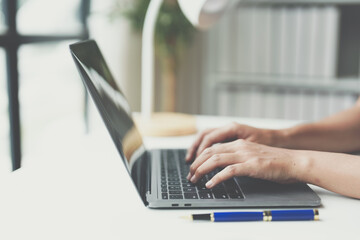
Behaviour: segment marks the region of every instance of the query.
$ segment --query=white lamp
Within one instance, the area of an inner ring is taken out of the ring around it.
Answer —
[[[210,27],[221,17],[225,10],[229,0],[178,0],[180,7],[185,15],[192,24],[196,27],[200,29],[207,29]]]
[[[194,133],[196,131],[195,120],[190,116],[184,114],[166,113],[153,113],[154,103],[154,70],[155,66],[154,61],[154,45],[155,29],[158,15],[162,4],[164,0],[151,0],[146,14],[143,28],[142,47],[142,83],[141,116],[138,120],[138,124],[140,128],[145,135],[181,135]],[[209,28],[222,14],[227,6],[228,0],[178,0],[180,6],[185,15],[193,25],[201,29]],[[182,129],[178,129],[180,125]]]

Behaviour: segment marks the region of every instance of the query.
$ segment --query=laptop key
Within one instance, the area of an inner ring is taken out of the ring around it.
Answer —
[[[236,187],[234,187],[227,186],[225,187],[226,191],[230,194],[231,193],[236,193],[237,191]]]
[[[199,179],[197,184],[201,185],[205,185],[206,184],[208,180],[207,181],[206,177],[201,178],[200,181]]]
[[[213,197],[211,193],[209,192],[200,192],[198,193],[201,200],[202,199],[213,199]]]
[[[167,188],[162,188],[161,191],[163,192],[167,192]]]
[[[241,195],[241,191],[237,188],[232,188],[234,189],[227,189],[228,194],[232,194]]]
[[[215,198],[218,199],[228,199],[228,198],[227,194],[219,193],[213,193]]]
[[[207,189],[205,190],[198,190],[199,194],[200,192],[203,193],[210,193],[211,194],[212,193],[211,190]]]
[[[215,198],[218,199],[227,199],[228,197],[226,191],[223,189],[213,189],[212,191],[214,195]]]
[[[166,193],[162,193],[162,199],[168,199],[168,194]]]
[[[182,191],[169,191],[169,194],[182,194]]]
[[[204,186],[196,186],[199,192],[200,191],[203,191],[210,190]]]
[[[221,194],[225,194],[226,196],[226,191],[223,189],[212,189],[212,191],[215,195],[215,193],[220,195]]]
[[[198,197],[196,193],[184,193],[185,200],[186,199],[198,199]]]
[[[181,186],[186,187],[195,187],[195,185],[191,183],[183,183],[183,185]]]
[[[180,185],[180,182],[168,182],[169,187],[170,186],[175,185]]]
[[[225,187],[221,184],[219,184],[215,186],[211,189],[221,190],[225,190]]]
[[[229,194],[229,197],[232,199],[243,199],[244,197],[240,194]]]
[[[183,196],[181,195],[170,195],[170,199],[183,199]]]
[[[183,188],[183,191],[186,192],[193,192],[194,193],[195,192],[196,194],[196,189],[192,187],[187,187]]]
[[[181,188],[180,186],[170,186],[167,188],[171,191],[172,191],[175,190],[173,191],[179,190],[180,192]]]
[[[179,181],[179,178],[168,178],[169,183],[170,182],[174,182]]]

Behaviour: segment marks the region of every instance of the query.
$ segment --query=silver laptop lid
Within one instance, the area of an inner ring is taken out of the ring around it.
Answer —
[[[146,183],[150,167],[149,162],[147,159],[146,152],[143,144],[143,140],[132,119],[130,107],[123,93],[117,85],[95,41],[89,40],[70,45],[70,49],[77,68],[86,87],[94,101],[101,116],[126,167],[141,197],[145,204]]]

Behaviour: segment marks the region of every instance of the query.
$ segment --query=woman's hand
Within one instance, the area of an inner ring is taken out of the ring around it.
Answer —
[[[206,187],[211,188],[223,181],[235,176],[246,176],[268,180],[283,183],[297,182],[297,176],[296,168],[299,164],[300,158],[297,151],[293,150],[271,147],[244,140],[237,140],[229,143],[219,144],[205,149],[195,160],[190,167],[190,171],[188,178],[191,182],[196,183],[204,175],[214,170],[219,167],[224,167],[224,169],[215,175],[212,179],[207,182]]]
[[[188,162],[199,156],[205,149],[212,146],[213,144],[233,141],[239,139],[244,139],[253,142],[274,146],[278,140],[280,136],[280,132],[276,130],[254,128],[246,125],[242,125],[237,123],[233,123],[224,127],[208,129],[200,133],[196,139],[193,144],[189,149],[186,157],[186,161]]]

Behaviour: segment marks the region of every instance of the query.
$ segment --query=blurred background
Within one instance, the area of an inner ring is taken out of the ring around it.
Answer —
[[[353,105],[360,93],[360,1],[320,0],[287,1],[265,0],[234,0],[224,17],[211,30],[202,32],[193,28],[183,16],[174,0],[166,0],[159,19],[156,48],[156,69],[155,110],[160,111],[174,111],[194,114],[287,119],[310,121],[317,120]],[[23,164],[30,164],[26,156],[35,156],[46,150],[61,151],[61,144],[78,135],[84,134],[86,130],[85,117],[89,119],[90,129],[99,123],[97,113],[87,99],[83,86],[68,49],[69,44],[91,37],[97,41],[114,75],[129,101],[133,111],[140,111],[141,65],[141,28],[148,0],[0,0],[0,174],[11,169],[9,95],[18,87],[11,84],[18,82],[21,141]]]

